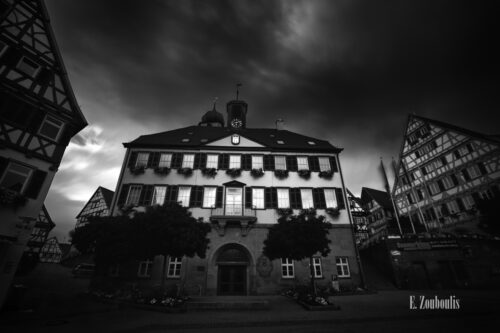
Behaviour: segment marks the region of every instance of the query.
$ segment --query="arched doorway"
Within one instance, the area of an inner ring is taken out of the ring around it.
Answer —
[[[249,262],[249,258],[247,252],[241,245],[235,244],[229,244],[220,249],[216,262],[218,268],[217,281],[217,295],[247,295],[247,279]]]

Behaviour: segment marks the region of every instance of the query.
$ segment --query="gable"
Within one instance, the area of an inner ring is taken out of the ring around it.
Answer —
[[[206,144],[205,146],[236,147],[250,147],[254,148],[256,147],[261,148],[265,148],[265,146],[238,134],[240,138],[240,143],[236,145],[232,143],[231,138],[232,140],[232,135],[227,136],[223,138]]]

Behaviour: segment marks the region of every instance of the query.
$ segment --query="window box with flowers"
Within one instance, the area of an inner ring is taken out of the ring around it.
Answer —
[[[15,191],[10,190],[4,187],[0,188],[0,205],[5,206],[11,207],[15,209],[25,205],[27,201],[27,198],[23,195]]]
[[[262,168],[258,168],[260,169],[251,169],[250,173],[253,177],[257,178],[263,176],[264,174],[264,172]]]
[[[232,177],[236,177],[241,175],[241,169],[237,168],[231,168],[226,171],[226,174],[230,175]]]
[[[131,173],[134,175],[139,175],[144,173],[145,171],[145,167],[144,165],[140,165],[138,166],[134,166],[129,168]]]
[[[303,209],[301,210],[301,214],[308,216],[312,216],[312,217],[316,216],[316,209],[314,208],[306,208],[308,209]]]
[[[340,215],[340,212],[338,208],[334,208],[330,207],[331,208],[326,208],[326,213],[333,217],[336,217]]]
[[[163,175],[168,175],[170,173],[171,169],[167,167],[155,167],[154,171],[156,174]]]
[[[193,173],[193,169],[191,168],[185,167],[187,168],[181,168],[176,171],[178,172],[176,173],[181,174],[185,176],[189,176]]]
[[[277,211],[278,215],[283,216],[288,216],[293,214],[293,210],[290,208],[278,208]]]
[[[209,177],[215,177],[217,174],[217,169],[215,168],[203,168],[202,170],[202,174]]]
[[[284,178],[288,177],[288,170],[275,170],[274,173],[276,177],[280,179],[284,179]]]
[[[306,169],[300,169],[302,170],[298,170],[298,175],[303,178],[307,179],[310,178],[311,174],[311,171]]]
[[[327,171],[320,171],[318,175],[319,175],[320,178],[326,178],[328,179],[333,177],[333,171],[329,170]]]

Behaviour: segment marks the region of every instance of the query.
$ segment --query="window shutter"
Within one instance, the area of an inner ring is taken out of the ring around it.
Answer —
[[[316,172],[320,171],[319,164],[319,160],[317,156],[309,156],[309,165],[310,169],[312,172]]]
[[[286,156],[286,162],[287,170],[290,171],[297,171],[298,169],[297,161],[297,157],[295,156]]]
[[[139,204],[141,206],[150,206],[152,203],[152,197],[154,186],[150,185],[146,185],[142,186],[142,187],[138,205]]]
[[[200,156],[199,168],[202,169],[200,168],[204,168],[206,167],[207,159],[207,154],[205,153],[201,153]]]
[[[0,156],[0,179],[1,177],[2,176],[4,172],[7,167],[9,160],[5,158]]]
[[[123,205],[125,203],[128,193],[130,185],[128,184],[123,184],[121,187],[121,189],[117,204],[119,206]]]
[[[462,172],[462,174],[465,180],[468,181],[471,179],[471,178],[467,170],[468,169],[463,169]]]
[[[26,190],[25,195],[30,198],[35,199],[36,199],[42,187],[47,174],[46,172],[39,170],[35,170],[32,176],[29,184]]]
[[[198,201],[198,192],[200,187],[198,186],[194,186],[191,188],[191,192],[189,202],[189,207],[199,207],[199,205],[197,205]],[[196,156],[195,159],[196,161]]]
[[[245,190],[245,207],[248,208],[252,208],[252,188],[250,187],[246,187]],[[249,156],[251,155],[246,155]]]
[[[446,157],[442,156],[440,159],[443,165],[447,165],[448,162],[447,161]]]
[[[182,162],[182,154],[180,153],[173,153],[172,156],[171,167],[177,169],[181,168]]]
[[[473,147],[471,143],[467,143],[466,146],[468,150],[469,153],[472,153],[474,151]]]
[[[129,158],[128,165],[129,169],[130,168],[135,166],[138,154],[137,152],[132,152]]]
[[[455,174],[451,174],[450,177],[454,185],[457,186],[459,183],[457,176]]]
[[[247,154],[243,154],[245,155],[242,155],[242,169],[245,170],[251,170],[252,167],[251,162],[251,155]]]
[[[196,153],[194,157],[193,169],[200,169],[201,167],[201,153]],[[191,204],[190,205],[191,207]]]
[[[465,211],[466,210],[462,200],[461,198],[457,198],[456,201],[459,207],[460,212],[461,211]]]
[[[277,189],[275,188],[271,188],[271,200],[273,207],[274,208],[278,208],[277,201]]]
[[[222,169],[228,169],[229,167],[229,155],[227,154],[223,154],[219,155],[219,168]]]
[[[299,188],[291,188],[289,192],[290,198],[290,208],[295,209],[301,209],[302,207],[301,197],[300,190]]]
[[[334,156],[330,157],[330,161],[331,169],[333,172],[338,172],[337,160],[336,157],[332,157]]]
[[[159,152],[155,152],[150,154],[153,156],[152,159],[151,167],[154,168],[159,166],[159,164],[161,153]]]
[[[312,190],[313,196],[314,207],[318,209],[325,209],[326,207],[326,202],[323,189],[315,188]]]
[[[216,206],[217,208],[221,208],[223,203],[223,187],[219,186],[218,185],[216,192]]]
[[[441,192],[446,190],[445,189],[442,179],[441,181],[441,179],[437,181],[438,186]]]
[[[427,171],[425,167],[423,167],[421,168],[421,172],[423,175],[427,175]]]
[[[153,158],[154,153],[150,152],[149,151],[147,165],[146,167],[148,168],[152,168],[153,162],[153,160],[154,156]]]
[[[275,188],[265,188],[264,193],[265,191],[265,208],[277,208],[277,189]]]
[[[446,204],[443,204],[441,207],[441,209],[443,216],[447,216],[451,214],[450,213]]]
[[[477,164],[478,167],[480,171],[481,175],[483,175],[487,174],[487,172],[486,168],[483,163],[481,163],[481,162]]]
[[[169,186],[167,187],[166,198],[166,202],[173,204],[172,203],[177,203],[178,191],[178,186],[174,185],[173,186]]]
[[[339,209],[345,209],[345,204],[343,195],[342,190],[341,188],[335,188],[335,193],[338,206]]]
[[[459,151],[457,150],[456,149],[453,153],[456,159],[459,159],[461,157]]]

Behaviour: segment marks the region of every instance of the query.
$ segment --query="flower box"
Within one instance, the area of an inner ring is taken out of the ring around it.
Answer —
[[[259,177],[263,176],[264,174],[264,172],[262,168],[258,168],[260,169],[252,169],[250,172],[251,175],[256,178]]]
[[[202,174],[206,176],[213,177],[215,177],[217,174],[217,169],[213,168],[203,168],[202,170]]]
[[[309,208],[307,209],[303,209],[301,210],[301,214],[303,214],[309,216],[316,216],[316,209],[314,208]]]
[[[298,175],[303,178],[307,179],[310,178],[311,174],[311,171],[306,169],[301,169],[303,170],[298,170]]]
[[[233,169],[228,169],[226,172],[226,174],[230,175],[232,177],[236,177],[241,175],[241,169],[237,168],[231,168]]]
[[[130,172],[135,175],[143,174],[145,171],[145,167],[144,165],[140,165],[138,166],[130,167]]]
[[[338,208],[328,208],[324,211],[327,211],[325,212],[331,216],[339,216],[340,212]]]
[[[193,173],[193,169],[191,168],[181,168],[177,170],[177,173],[180,174],[185,175],[183,176],[188,176],[192,174]]]
[[[293,214],[293,210],[290,208],[278,208],[277,211],[278,215],[283,216],[288,216]]]
[[[329,170],[330,171],[320,171],[318,175],[319,175],[320,178],[326,178],[328,179],[333,177],[333,171]]]
[[[288,177],[288,170],[275,170],[274,173],[277,178],[282,179]]]
[[[163,175],[168,175],[170,173],[171,169],[167,167],[155,167],[154,171],[156,174]]]
[[[23,195],[17,192],[4,188],[0,188],[0,205],[5,206],[9,206],[15,209],[25,205],[27,201],[27,198]]]

